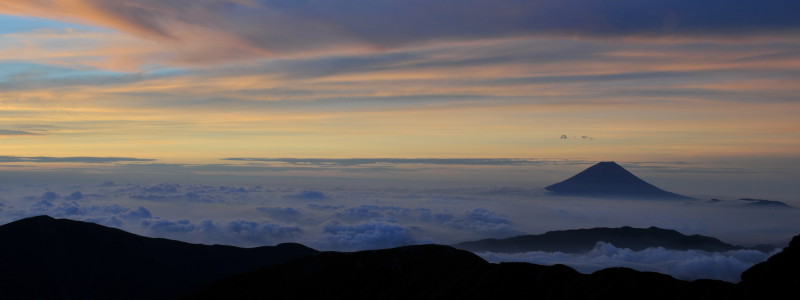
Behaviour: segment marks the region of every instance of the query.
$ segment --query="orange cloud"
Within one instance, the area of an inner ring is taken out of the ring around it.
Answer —
[[[201,159],[222,156],[262,156],[266,151],[275,156],[520,157],[591,157],[604,160],[684,153],[699,155],[761,153],[792,155],[800,145],[797,100],[798,39],[730,41],[704,40],[693,35],[668,42],[634,38],[549,38],[520,35],[449,36],[443,40],[410,39],[405,42],[372,40],[312,15],[299,15],[297,20],[268,9],[261,1],[238,1],[239,5],[271,17],[256,26],[245,26],[252,14],[237,20],[223,17],[197,4],[178,7],[173,1],[102,1],[98,0],[0,1],[0,11],[40,16],[113,28],[119,32],[66,29],[6,33],[0,40],[0,63],[32,63],[28,70],[3,69],[0,75],[0,129],[23,132],[20,124],[50,125],[56,128],[43,135],[5,135],[2,148],[14,155],[85,155],[86,150],[107,156],[146,156]],[[557,138],[566,132],[595,137],[591,142],[567,146]],[[282,36],[286,24],[300,24],[313,35]],[[219,5],[232,2],[207,0],[196,3]]]

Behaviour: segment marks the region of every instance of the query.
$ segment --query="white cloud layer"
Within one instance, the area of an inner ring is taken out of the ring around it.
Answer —
[[[557,252],[532,252],[512,254],[485,252],[476,254],[491,262],[526,262],[544,265],[563,264],[571,267],[583,273],[589,273],[611,267],[626,267],[642,271],[649,271],[667,274],[682,280],[711,279],[723,280],[735,283],[740,281],[740,276],[743,271],[757,263],[764,261],[774,253],[766,253],[754,250],[735,250],[724,252],[708,252],[696,250],[681,251],[661,248],[650,248],[639,251],[623,248],[618,248],[609,243],[599,242],[593,250],[587,253],[579,254],[569,254]]]

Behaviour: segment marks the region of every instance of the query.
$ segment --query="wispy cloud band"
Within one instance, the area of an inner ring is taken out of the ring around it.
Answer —
[[[15,130],[0,130],[0,136],[4,136],[5,135],[9,136],[24,135],[39,135],[40,133],[33,132],[29,131]]]
[[[0,12],[50,17],[108,27],[144,38],[169,43],[190,45],[185,49],[204,49],[185,53],[183,60],[200,61],[213,58],[212,53],[227,53],[230,58],[257,56],[290,56],[329,49],[357,49],[373,51],[434,41],[451,40],[466,40],[536,35],[551,37],[624,37],[719,36],[737,37],[755,34],[796,32],[800,23],[794,12],[800,9],[800,2],[789,0],[742,1],[714,0],[703,1],[679,0],[626,1],[556,0],[522,1],[518,0],[423,1],[373,0],[307,1],[252,0],[201,0],[195,1],[159,0],[40,0],[24,1],[0,0]]]
[[[122,162],[142,162],[155,161],[155,159],[134,158],[128,157],[46,157],[42,156],[34,157],[10,156],[0,156],[0,162],[18,162],[41,163],[97,163],[104,164]]]
[[[266,162],[275,162],[292,164],[297,165],[306,165],[323,166],[327,165],[336,166],[352,166],[361,165],[390,164],[394,165],[403,164],[451,165],[493,165],[497,166],[520,165],[553,164],[587,164],[591,162],[583,161],[550,160],[538,159],[508,158],[345,158],[339,159],[317,158],[224,158],[224,160],[235,161]]]

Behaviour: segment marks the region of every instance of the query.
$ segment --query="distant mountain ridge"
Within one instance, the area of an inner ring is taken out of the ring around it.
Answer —
[[[457,248],[475,252],[485,252],[514,253],[536,251],[552,252],[581,253],[587,252],[593,249],[597,242],[606,242],[620,248],[627,248],[638,251],[648,248],[659,247],[676,250],[687,250],[692,249],[717,252],[742,249],[743,247],[725,243],[715,238],[701,235],[686,235],[674,230],[662,229],[657,227],[641,228],[634,228],[626,226],[619,228],[599,228],[552,231],[537,235],[524,235],[502,239],[487,239],[464,242],[452,245]]]
[[[557,195],[591,197],[614,197],[648,199],[663,199],[690,200],[695,198],[688,197],[663,190],[639,178],[616,163],[612,161],[610,162],[600,162],[573,176],[561,182],[546,187],[545,190],[549,191]]]
[[[20,220],[0,226],[0,298],[17,299],[171,299],[223,277],[288,261],[318,252],[299,244],[282,244],[270,247],[242,248],[230,246],[193,244],[165,239],[145,237],[91,223],[62,219],[55,219],[48,216],[39,216]]]
[[[761,199],[746,198],[742,198],[738,200],[740,201],[744,201],[748,203],[745,205],[752,206],[766,207],[785,208],[794,208],[794,207],[782,202],[778,201]]]

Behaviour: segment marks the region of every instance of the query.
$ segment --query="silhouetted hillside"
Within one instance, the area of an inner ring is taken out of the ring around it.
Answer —
[[[759,263],[742,273],[742,280],[738,285],[743,287],[748,297],[755,299],[797,299],[797,287],[800,287],[800,235],[793,238],[789,246],[779,253],[771,257],[765,262]]]
[[[638,250],[654,247],[662,247],[667,249],[682,250],[696,249],[715,252],[741,249],[741,247],[728,244],[715,238],[699,235],[685,235],[676,231],[652,227],[646,229],[627,227],[617,228],[600,228],[554,231],[549,232],[539,235],[525,235],[502,239],[486,239],[459,243],[453,246],[457,248],[477,252],[490,252],[511,253],[535,251],[575,253],[587,252],[593,249],[597,242],[603,241],[612,244],[616,247]]]
[[[25,219],[0,226],[0,299],[158,299],[173,298],[223,277],[288,261],[316,253],[313,249],[297,244],[283,244],[273,247],[241,248],[229,246],[193,244],[165,239],[149,238],[90,223],[41,216]]]
[[[509,263],[491,264],[469,252],[439,245],[408,246],[399,248],[349,253],[324,252],[287,263],[225,278],[185,297],[187,299],[298,299],[302,298],[375,299],[616,299],[796,299],[795,289],[800,283],[800,236],[796,236],[788,247],[778,254],[744,272],[742,283],[736,284],[713,280],[682,281],[663,274],[637,271],[626,268],[609,268],[585,275],[563,265],[545,266],[526,263]]]
[[[570,178],[561,182],[549,186],[544,189],[558,195],[593,197],[605,197],[651,199],[670,199],[689,200],[694,198],[688,197],[665,191],[639,178],[614,162],[600,162]]]
[[[226,278],[189,295],[186,299],[416,299],[714,299],[728,296],[734,284],[710,280],[689,282],[678,280],[666,275],[623,268],[606,269],[590,275],[582,274],[564,265],[544,266],[526,263],[509,263],[491,264],[469,252],[441,245],[424,245],[350,253],[324,252],[288,263]]]
[[[348,253],[319,252],[298,244],[283,244],[273,247],[245,248],[199,245],[163,239],[147,238],[95,224],[40,216],[0,226],[0,287],[3,299],[155,299],[172,298],[181,295],[189,299],[342,299],[452,299],[456,298],[623,299],[794,299],[793,290],[800,282],[800,235],[784,251],[746,271],[740,284],[711,280],[681,281],[666,275],[623,268],[609,268],[586,275],[562,265],[546,266],[524,263],[489,263],[470,252],[440,245],[424,245]],[[201,285],[224,276],[229,276],[199,289]]]

